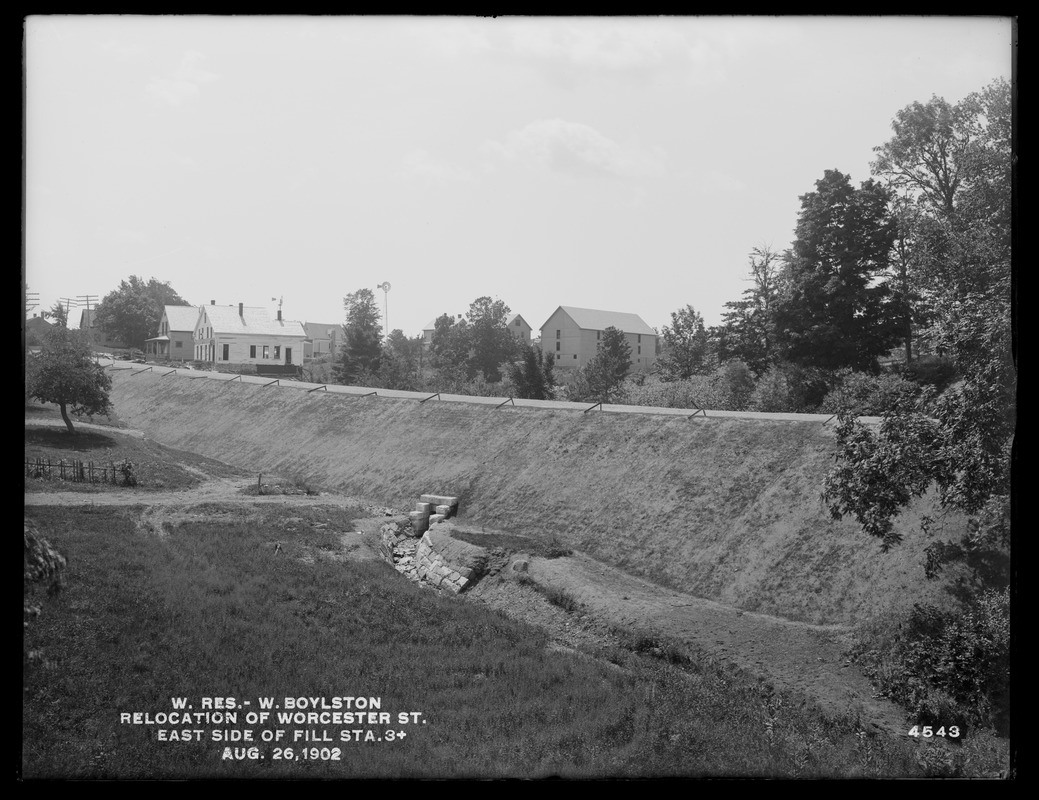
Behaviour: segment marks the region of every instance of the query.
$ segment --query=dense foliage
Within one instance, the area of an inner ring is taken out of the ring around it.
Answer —
[[[708,337],[702,316],[690,304],[671,314],[671,325],[664,327],[662,333],[663,351],[658,362],[659,373],[667,380],[682,380],[706,371],[709,363],[708,352]]]
[[[918,604],[888,641],[878,640],[855,654],[857,659],[874,679],[883,693],[911,712],[918,723],[939,726],[958,725],[965,736],[969,725],[992,727],[1005,736],[1008,732],[1010,665],[1010,605],[1009,590],[984,590],[960,612],[949,612],[927,604]]]
[[[863,371],[876,370],[877,358],[889,351],[897,339],[889,287],[876,279],[886,270],[896,231],[889,209],[890,193],[881,185],[869,179],[856,190],[847,175],[828,169],[814,191],[801,197],[802,206],[792,249],[787,259],[784,285],[775,307],[775,325],[784,359],[803,365],[831,369],[848,367]]]
[[[346,312],[345,336],[333,373],[339,383],[351,385],[364,385],[372,382],[370,378],[378,372],[382,353],[382,328],[380,322],[381,317],[373,290],[361,289],[344,297],[344,305]]]
[[[553,369],[554,361],[551,354],[546,355],[540,347],[532,345],[521,345],[522,356],[520,360],[509,367],[509,378],[513,388],[513,397],[542,400],[552,399],[555,382]]]
[[[775,328],[775,311],[782,274],[782,258],[766,244],[752,249],[749,258],[749,280],[752,285],[743,292],[740,300],[726,303],[722,326],[717,332],[719,357],[722,361],[731,360],[741,361],[757,374],[762,374],[777,359],[777,346]]]
[[[570,400],[612,403],[622,400],[625,395],[625,380],[631,368],[631,346],[627,341],[623,332],[612,326],[603,331],[598,343],[597,354],[578,373],[570,391]]]
[[[935,345],[953,364],[959,380],[926,407],[905,397],[892,408],[880,429],[875,432],[847,418],[838,430],[839,465],[827,480],[826,491],[834,516],[849,514],[866,523],[866,531],[891,545],[891,521],[912,495],[935,486],[941,504],[975,516],[998,520],[986,529],[1002,537],[1009,511],[1011,452],[1016,419],[1016,369],[1012,354],[1011,323],[1009,86],[1000,81],[954,107],[937,98],[925,106],[916,103],[899,113],[893,126],[895,137],[880,149],[874,169],[897,185],[913,190],[919,234],[913,259],[918,268],[917,282],[928,301]],[[891,493],[900,482],[903,486],[901,500]],[[937,152],[946,154],[943,163],[933,160]]]
[[[131,276],[128,280],[122,281],[118,289],[107,294],[95,310],[94,318],[98,326],[111,338],[128,346],[143,349],[147,338],[157,335],[165,305],[190,305],[168,283],[151,278],[146,282],[138,276]]]
[[[28,396],[40,402],[57,404],[70,435],[76,433],[69,415],[107,415],[112,407],[109,398],[112,380],[101,365],[96,362],[86,337],[82,332],[68,329],[64,324],[57,324],[45,333],[40,351],[26,359],[26,387]],[[65,322],[62,316],[58,322]]]

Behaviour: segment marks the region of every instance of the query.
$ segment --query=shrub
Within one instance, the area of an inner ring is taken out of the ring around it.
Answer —
[[[876,642],[874,648],[858,655],[866,671],[878,684],[882,692],[914,714],[919,724],[946,725],[981,725],[994,728],[1002,736],[1008,732],[1009,674],[1009,588],[981,592],[959,613],[943,611],[931,605],[916,605],[894,635]]]
[[[836,375],[836,385],[827,393],[820,408],[820,412],[831,414],[843,413],[855,416],[879,416],[900,407],[920,394],[919,386],[897,375],[888,373],[876,375],[848,370],[843,370]]]
[[[691,376],[685,379],[670,381],[663,381],[659,379],[629,379],[627,386],[627,402],[634,405],[690,409],[702,408],[714,410],[744,410],[748,407],[754,386],[753,376],[748,367],[740,361],[730,361],[723,364],[711,373]]]
[[[122,485],[130,487],[134,487],[139,483],[135,466],[129,459],[124,459],[117,465],[117,469],[122,477]]]
[[[759,379],[750,397],[749,406],[752,410],[766,412],[779,412],[812,413],[817,412],[828,392],[833,379],[831,374],[822,369],[787,363],[772,365]]]
[[[939,356],[922,356],[910,364],[903,367],[902,373],[905,378],[920,385],[934,386],[938,393],[949,387],[956,379],[956,368],[954,363],[951,359]]]

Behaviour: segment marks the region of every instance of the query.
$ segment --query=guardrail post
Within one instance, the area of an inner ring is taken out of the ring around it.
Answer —
[[[512,397],[509,397],[508,399],[504,401],[500,404],[496,406],[495,405],[495,409],[501,408],[502,407],[508,403],[511,403],[514,407],[515,405],[514,401]]]
[[[431,396],[419,401],[421,405],[422,404],[429,400],[436,398],[440,398],[440,393],[438,392]]]
[[[603,403],[599,402],[594,405],[584,410],[582,413],[588,413],[588,412],[593,410],[598,407],[601,412]]]

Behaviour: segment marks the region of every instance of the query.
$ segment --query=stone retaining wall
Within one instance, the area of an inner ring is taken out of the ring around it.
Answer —
[[[420,579],[436,587],[455,593],[460,593],[473,584],[487,571],[489,552],[484,548],[455,539],[451,535],[452,526],[448,523],[441,523],[425,533],[419,541],[415,554],[416,569]]]
[[[406,522],[384,524],[381,530],[381,551],[383,556],[400,573],[414,581],[453,593],[459,593],[471,586],[487,572],[491,554],[484,548],[454,539],[451,534],[454,528],[450,523],[441,523],[423,533],[420,539],[415,539],[410,520]]]

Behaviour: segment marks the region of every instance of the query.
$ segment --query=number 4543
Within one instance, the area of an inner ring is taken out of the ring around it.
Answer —
[[[935,730],[932,726],[922,726],[914,725],[908,732],[908,736],[930,738],[933,736],[955,738],[960,737],[960,731],[958,726],[940,727]]]

